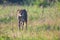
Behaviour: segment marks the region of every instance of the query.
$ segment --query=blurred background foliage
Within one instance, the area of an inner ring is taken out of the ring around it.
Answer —
[[[45,5],[44,6],[53,4],[57,2],[58,1],[60,2],[60,0],[4,0],[0,0],[0,4],[14,4],[25,5],[39,5],[37,6],[41,5]]]

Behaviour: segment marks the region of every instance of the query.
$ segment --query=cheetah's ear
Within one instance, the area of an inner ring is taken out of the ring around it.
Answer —
[[[19,9],[16,11],[21,11]]]

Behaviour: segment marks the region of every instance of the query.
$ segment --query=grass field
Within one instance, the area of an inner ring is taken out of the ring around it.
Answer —
[[[42,8],[35,5],[33,6],[24,6],[14,5],[10,6],[12,5],[3,6],[5,5],[0,5],[0,40],[60,40],[60,5],[56,5],[52,7],[50,7],[44,8],[44,13],[43,11],[42,13],[43,9]],[[26,9],[28,14],[28,31],[27,29],[26,31],[24,26],[24,30],[20,30],[19,32],[18,27],[18,21],[16,15],[17,8],[18,9]]]

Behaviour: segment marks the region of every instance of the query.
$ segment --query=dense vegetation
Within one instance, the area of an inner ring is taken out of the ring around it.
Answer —
[[[56,3],[57,1],[60,2],[59,0],[0,0],[0,4],[4,4],[5,3],[10,4],[8,3],[17,4],[24,5],[22,4],[27,5],[35,5],[33,4],[37,5],[41,5],[39,4],[45,5],[53,3],[51,2]]]

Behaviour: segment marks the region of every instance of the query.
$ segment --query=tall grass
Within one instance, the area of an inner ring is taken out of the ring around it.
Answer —
[[[44,8],[44,13],[41,11],[43,11],[42,8],[35,5],[33,6],[27,6],[23,5],[25,6],[11,5],[13,6],[8,5],[4,7],[3,6],[2,4],[0,7],[0,40],[60,40],[60,18],[59,13],[60,15],[60,8],[59,10],[60,6],[58,4],[57,7],[55,7],[56,5],[52,7],[50,7]],[[19,32],[18,27],[18,21],[16,15],[17,8],[18,9],[26,9],[28,14],[28,31],[27,29],[26,31],[24,26],[24,30],[20,30]],[[56,8],[58,9],[55,9]],[[56,10],[57,10],[57,11],[56,12]],[[42,17],[42,15],[43,15],[43,16]]]

